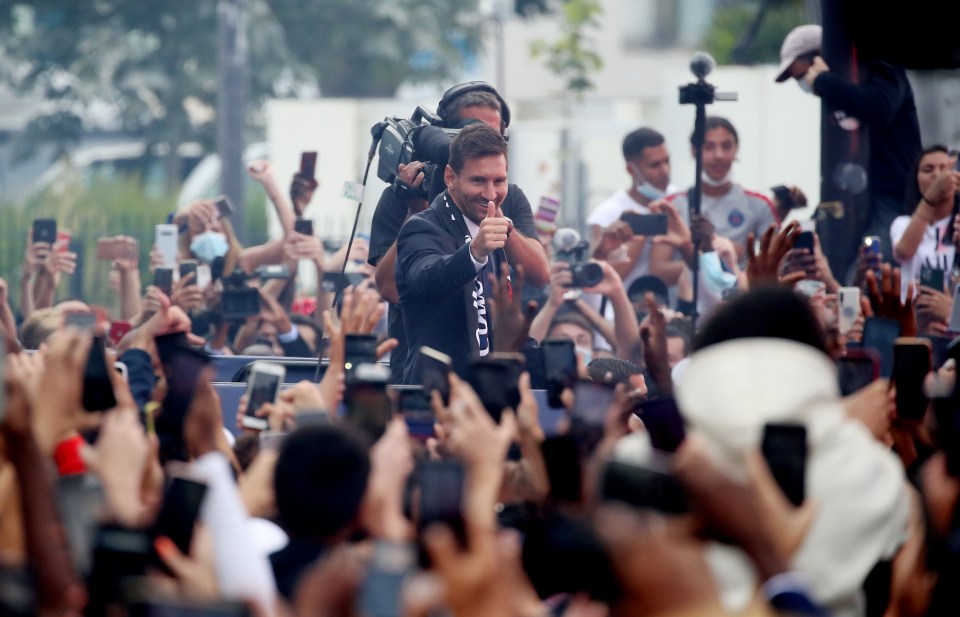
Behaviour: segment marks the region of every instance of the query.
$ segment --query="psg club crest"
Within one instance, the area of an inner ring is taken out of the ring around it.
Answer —
[[[733,210],[728,217],[728,224],[732,227],[738,227],[744,224],[745,220],[744,214],[738,210]]]

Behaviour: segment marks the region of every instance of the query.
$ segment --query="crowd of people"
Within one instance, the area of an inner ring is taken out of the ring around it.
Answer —
[[[713,116],[705,124],[700,212],[671,180],[669,146],[658,130],[640,127],[622,140],[628,186],[594,208],[583,233],[558,227],[549,202],[535,212],[522,190],[508,181],[508,104],[493,87],[478,81],[451,88],[437,109],[445,129],[456,129],[445,160],[404,162],[376,206],[371,231],[330,254],[304,214],[318,183],[299,171],[285,193],[265,160],[249,164],[246,172],[262,185],[280,220],[283,235],[260,246],[242,247],[217,199],[193,202],[161,221],[151,250],[124,236],[101,239],[97,254],[111,263],[112,308],[58,297],[77,257],[48,220],[30,229],[16,308],[0,278],[3,386],[0,405],[0,614],[480,616],[654,616],[756,614],[919,617],[959,611],[960,392],[955,385],[960,319],[953,319],[960,231],[960,178],[956,155],[940,144],[921,149],[911,94],[900,69],[877,61],[858,86],[831,73],[820,55],[820,29],[803,25],[783,41],[781,73],[861,123],[897,130],[872,141],[870,211],[861,216],[863,242],[851,273],[832,273],[816,232],[792,213],[807,200],[795,186],[768,196],[735,183],[733,167],[742,145],[735,125]],[[264,399],[256,382],[257,365],[315,358],[319,379],[298,381]],[[215,366],[233,354],[258,361],[236,410],[225,405]],[[317,292],[303,295],[296,279],[304,266],[317,271]],[[143,285],[138,261],[148,255],[153,284]]]

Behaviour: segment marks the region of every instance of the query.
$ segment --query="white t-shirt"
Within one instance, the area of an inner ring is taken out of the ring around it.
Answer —
[[[900,262],[901,276],[901,299],[905,302],[910,283],[919,283],[921,267],[926,263],[931,267],[945,270],[945,281],[952,269],[956,250],[951,238],[949,227],[951,216],[947,216],[927,226],[922,239],[912,259],[906,262]],[[890,239],[892,245],[896,245],[902,238],[911,220],[911,216],[904,216],[896,217],[890,227]]]
[[[745,245],[749,233],[753,232],[758,241],[771,225],[780,225],[772,203],[765,195],[745,189],[739,185],[733,184],[729,191],[717,198],[702,194],[701,209],[703,216],[713,224],[718,235],[725,237],[741,245]],[[681,193],[672,198],[672,202],[682,217],[689,223],[689,205],[687,193]]]
[[[626,190],[620,190],[612,196],[598,205],[591,213],[587,219],[588,226],[598,226],[602,229],[614,223],[624,212],[631,211],[638,212],[642,214],[651,214],[651,210],[646,206],[634,200]],[[624,286],[628,287],[635,280],[641,276],[649,273],[650,250],[652,243],[648,241],[645,244],[632,269],[627,276],[623,277]]]

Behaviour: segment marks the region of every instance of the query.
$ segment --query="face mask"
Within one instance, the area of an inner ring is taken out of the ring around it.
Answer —
[[[631,169],[635,175],[634,177],[635,183],[635,188],[637,192],[647,199],[653,201],[659,200],[665,196],[665,192],[661,190],[652,184],[646,181],[635,167],[631,166]],[[638,183],[637,178],[641,178]]]
[[[191,252],[199,259],[204,262],[210,264],[218,257],[223,257],[227,254],[229,247],[226,237],[223,233],[210,231],[206,231],[194,237],[191,242],[190,247]]]
[[[797,80],[797,84],[802,91],[808,94],[813,94],[813,90],[811,85],[803,78]]]
[[[728,184],[732,182],[733,174],[733,170],[731,169],[719,180],[715,180],[708,175],[706,171],[701,172],[701,179],[704,184],[711,187],[720,187]]]
[[[736,283],[736,277],[731,273],[724,270],[721,265],[719,255],[714,251],[701,254],[699,259],[701,275],[704,282],[714,293],[721,293],[726,289],[733,287]]]
[[[575,348],[575,352],[582,358],[584,366],[588,366],[592,358],[592,350],[577,346]]]

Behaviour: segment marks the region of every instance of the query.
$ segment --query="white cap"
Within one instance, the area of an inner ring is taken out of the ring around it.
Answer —
[[[782,44],[780,52],[781,61],[778,70],[776,81],[782,82],[789,78],[788,69],[797,58],[807,53],[820,51],[822,47],[822,26],[809,24],[794,28],[785,38]]]

